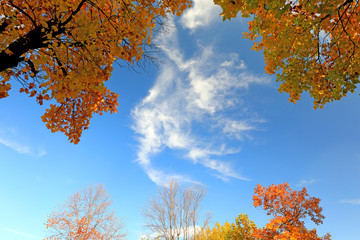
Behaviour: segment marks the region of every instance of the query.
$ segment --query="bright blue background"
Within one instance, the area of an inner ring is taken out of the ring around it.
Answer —
[[[310,195],[321,198],[321,204],[325,217],[324,224],[316,228],[321,235],[330,232],[334,239],[359,240],[360,193],[359,189],[360,175],[360,129],[358,125],[360,114],[358,95],[350,95],[338,102],[327,104],[324,110],[314,110],[311,99],[305,94],[296,105],[289,103],[287,94],[279,94],[274,76],[265,76],[263,57],[261,53],[251,51],[251,41],[242,38],[242,31],[246,31],[247,24],[239,19],[223,23],[218,16],[219,10],[215,9],[209,21],[191,31],[176,20],[178,45],[185,59],[196,58],[202,47],[212,46],[215,53],[212,57],[225,59],[228,54],[235,52],[247,65],[245,72],[270,79],[268,84],[250,84],[248,88],[241,91],[239,108],[225,109],[218,117],[234,117],[242,119],[250,115],[263,121],[254,124],[254,130],[248,131],[242,141],[219,136],[219,143],[236,148],[241,148],[240,152],[218,156],[217,160],[229,162],[239,174],[250,181],[230,177],[226,182],[214,176],[214,172],[201,164],[194,164],[185,157],[186,149],[173,149],[163,145],[159,153],[151,156],[151,161],[155,166],[170,174],[182,174],[206,185],[208,192],[201,210],[213,212],[213,223],[233,222],[238,213],[246,213],[259,226],[264,226],[269,218],[264,212],[252,207],[252,196],[255,185],[259,183],[264,186],[288,182],[296,191],[306,186]],[[119,93],[118,114],[94,116],[89,129],[85,131],[78,145],[70,144],[62,133],[50,133],[40,119],[46,107],[37,105],[34,100],[16,91],[18,87],[15,82],[9,97],[0,101],[0,187],[2,194],[0,201],[0,239],[12,240],[41,239],[47,234],[44,225],[47,217],[58,204],[66,200],[68,196],[92,184],[103,183],[110,195],[118,217],[124,219],[129,240],[139,239],[143,232],[141,210],[151,196],[156,193],[157,186],[148,176],[146,171],[136,162],[139,145],[138,136],[133,129],[136,120],[131,113],[143,100],[169,63],[160,63],[159,68],[151,66],[140,74],[125,68],[115,68],[108,85],[112,91]],[[219,135],[219,130],[210,128],[201,121],[192,123],[191,132],[203,141]],[[168,62],[167,55],[163,53],[163,61]],[[213,4],[204,0],[195,2]],[[309,228],[314,227],[308,220]],[[249,115],[243,113],[244,108]],[[212,67],[217,70],[218,65]]]

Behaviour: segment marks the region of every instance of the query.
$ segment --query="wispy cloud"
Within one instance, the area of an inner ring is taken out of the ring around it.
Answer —
[[[3,228],[2,230],[13,234],[19,236],[29,239],[34,239],[38,240],[43,239],[40,236],[33,234],[26,233],[19,231],[9,228]]]
[[[29,146],[18,144],[20,143],[13,142],[3,138],[0,138],[0,144],[1,144],[12,149],[17,152],[21,154],[31,154],[31,152]]]
[[[261,119],[252,116],[248,118],[242,109],[243,105],[240,97],[242,93],[248,89],[251,84],[269,84],[269,78],[254,75],[246,71],[246,65],[236,54],[232,53],[227,56],[215,53],[212,46],[199,46],[199,55],[186,59],[183,55],[177,39],[177,32],[174,30],[161,39],[160,45],[169,62],[160,66],[160,73],[148,94],[132,111],[132,117],[134,121],[132,128],[138,135],[139,146],[137,154],[137,161],[147,174],[151,180],[160,185],[172,177],[185,181],[193,181],[190,176],[162,171],[158,167],[154,167],[151,160],[153,156],[166,148],[181,151],[184,159],[188,159],[194,164],[199,164],[211,170],[214,176],[226,181],[230,178],[248,180],[238,173],[230,162],[222,161],[223,156],[240,152],[240,147],[232,148],[228,146],[228,142],[241,140],[249,135],[250,131],[256,130],[256,126]],[[237,118],[231,117],[227,111],[237,112]]]
[[[30,155],[32,156],[41,157],[45,155],[46,155],[46,151],[42,148],[41,147],[35,148],[25,143],[21,142],[21,140],[13,140],[16,139],[20,139],[19,135],[15,129],[11,128],[2,128],[0,132],[0,144],[12,149],[20,154]]]
[[[208,26],[211,22],[217,18],[221,18],[219,16],[221,12],[221,11],[220,7],[214,4],[212,0],[193,0],[193,7],[187,10],[182,16],[180,21],[183,26],[193,31],[198,28]]]
[[[304,180],[301,180],[299,184],[296,185],[300,187],[302,186],[305,186],[310,185],[316,182],[318,182],[318,180],[312,179],[307,180],[303,179]]]
[[[360,205],[360,199],[344,199],[339,201],[342,203],[343,203],[355,205]]]

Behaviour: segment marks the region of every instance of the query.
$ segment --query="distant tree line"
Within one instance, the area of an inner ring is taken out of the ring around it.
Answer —
[[[258,227],[246,214],[240,214],[233,223],[226,222],[222,225],[217,222],[213,228],[209,228],[209,213],[201,218],[200,213],[201,202],[207,193],[204,186],[200,184],[181,185],[174,180],[158,188],[157,195],[149,200],[143,210],[143,214],[145,221],[146,236],[142,240],[267,240],[280,239],[303,240],[331,240],[330,233],[320,238],[317,234],[316,229],[306,229],[304,220],[309,219],[318,225],[323,223],[322,209],[319,205],[320,199],[308,195],[305,186],[301,191],[292,190],[287,183],[265,187],[258,184],[253,195],[253,205],[262,209],[273,218],[262,228]],[[110,210],[111,202],[102,185],[88,187],[73,195],[49,216],[45,225],[48,230],[48,237],[44,240],[119,240],[126,239],[123,223],[115,216],[115,212]]]

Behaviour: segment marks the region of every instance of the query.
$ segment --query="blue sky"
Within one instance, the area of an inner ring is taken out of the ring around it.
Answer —
[[[233,222],[237,214],[246,213],[259,226],[264,226],[268,219],[266,213],[252,206],[252,196],[255,186],[259,183],[265,186],[287,182],[296,190],[306,187],[310,195],[321,198],[321,204],[325,217],[324,224],[317,228],[320,234],[331,233],[334,239],[357,240],[359,235],[360,195],[358,183],[360,179],[360,129],[357,125],[360,114],[358,95],[351,95],[338,102],[327,104],[324,110],[313,110],[312,100],[305,94],[296,105],[288,102],[288,95],[278,93],[275,77],[265,74],[262,54],[250,50],[252,43],[242,37],[242,32],[247,30],[247,22],[240,18],[225,22],[219,17],[220,9],[209,0],[196,0],[193,8],[187,11],[183,17],[170,19],[171,27],[156,40],[161,49],[161,61],[158,67],[148,66],[147,71],[139,74],[126,68],[116,67],[108,84],[109,88],[119,94],[118,114],[94,116],[89,129],[85,131],[78,145],[70,144],[64,135],[48,131],[40,118],[46,107],[37,105],[34,100],[16,92],[16,82],[9,97],[0,101],[0,184],[2,195],[0,199],[0,239],[15,240],[40,240],[47,234],[43,223],[54,208],[75,192],[92,184],[103,183],[110,195],[118,217],[124,220],[129,240],[139,239],[143,232],[141,210],[152,195],[156,193],[157,186],[173,178],[185,183],[198,182],[204,184],[208,191],[202,207],[203,212],[210,211],[213,216],[213,222]]]

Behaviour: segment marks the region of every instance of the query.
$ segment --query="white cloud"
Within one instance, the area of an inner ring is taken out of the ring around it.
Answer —
[[[15,127],[3,126],[0,123],[0,144],[13,150],[20,154],[28,155],[37,157],[41,157],[47,154],[45,150],[41,147],[35,147],[25,143],[29,141],[24,140],[24,138]]]
[[[25,144],[7,139],[2,137],[0,137],[0,144],[1,144],[12,149],[20,154],[30,155],[35,156],[41,157],[45,155],[46,155],[46,151],[43,149],[38,149],[37,151],[31,147]]]
[[[344,199],[339,202],[349,204],[356,205],[360,205],[360,199]]]
[[[251,136],[247,133],[252,130],[256,130],[255,123],[260,123],[265,121],[261,119],[249,119],[241,120],[227,119],[223,119],[222,122],[223,132],[226,136],[236,138],[234,139],[243,140],[245,136],[246,137],[251,139]]]
[[[221,12],[221,8],[214,4],[212,0],[193,0],[193,6],[185,12],[182,16],[180,21],[183,26],[189,29],[194,30],[199,27],[201,27],[208,26],[211,22],[217,18],[221,18],[219,16]]]
[[[183,174],[172,173],[166,172],[162,170],[154,168],[151,164],[142,164],[141,166],[147,175],[150,179],[152,181],[156,184],[160,186],[162,186],[168,183],[173,180],[175,180],[180,183],[198,183],[198,182],[190,177],[190,176]]]
[[[40,236],[32,234],[22,232],[9,228],[3,228],[3,230],[19,236],[30,239],[34,239],[38,240],[43,239]]]
[[[226,60],[219,65],[222,67],[226,67],[231,68],[235,67],[237,69],[245,70],[247,67],[244,61],[243,60],[239,60],[239,58],[238,54],[234,53],[233,53],[229,55],[229,59]]]
[[[173,150],[178,150],[182,153],[183,158],[188,159],[194,164],[200,164],[208,169],[216,176],[226,181],[230,178],[248,180],[237,172],[231,162],[226,162],[221,159],[223,156],[239,152],[240,148],[228,148],[227,143],[230,139],[241,140],[249,131],[257,129],[255,123],[261,120],[252,118],[235,119],[228,116],[227,111],[242,112],[242,102],[239,96],[242,91],[246,91],[251,84],[268,84],[270,79],[251,74],[245,71],[246,67],[237,67],[245,64],[235,53],[224,56],[215,53],[212,46],[199,46],[200,54],[188,59],[184,57],[177,41],[177,33],[175,27],[169,34],[161,38],[159,45],[165,54],[169,62],[160,66],[160,73],[148,94],[132,111],[132,117],[134,121],[132,127],[138,136],[139,146],[137,154],[137,161],[152,181],[160,185],[173,177],[185,181],[193,181],[190,176],[175,173],[171,174],[154,167],[151,161],[152,157],[166,148]],[[203,131],[205,136],[196,132]],[[226,59],[230,59],[230,63],[225,63]]]
[[[11,141],[1,138],[0,139],[0,144],[2,144],[7,147],[8,147],[21,154],[31,154],[31,152],[29,146],[18,144],[20,143],[12,142]]]
[[[303,179],[304,180],[301,180],[299,184],[296,185],[300,187],[303,186],[310,185],[318,181],[319,180],[311,179],[307,180]]]

